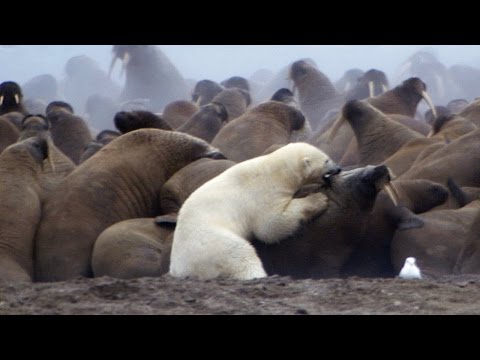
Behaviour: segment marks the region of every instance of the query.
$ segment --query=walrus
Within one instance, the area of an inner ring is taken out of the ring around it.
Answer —
[[[202,140],[183,133],[154,129],[140,129],[120,136],[105,146],[73,171],[46,200],[43,209],[43,218],[35,238],[35,276],[37,281],[61,281],[81,276],[92,277],[92,271],[90,261],[94,243],[101,232],[114,223],[133,218],[153,217],[159,214],[159,200],[158,195],[164,183],[179,170],[188,164],[203,157],[216,158],[225,158],[218,150]]]
[[[207,104],[211,102],[215,96],[221,92],[225,88],[217,83],[211,80],[206,79],[200,81],[196,83],[192,95],[192,101],[198,106],[202,106]]]
[[[314,131],[321,128],[326,124],[322,121],[327,112],[333,109],[340,108],[345,101],[344,96],[337,92],[335,88],[326,75],[321,72],[317,67],[303,60],[295,61],[291,66],[289,76],[294,84],[294,94],[297,90],[298,101],[300,108],[310,123]]]
[[[6,81],[0,84],[0,115],[2,115],[11,112],[19,112],[25,115],[29,114],[28,113],[23,104],[23,93],[21,88],[16,82],[10,81]]]
[[[212,141],[212,145],[220,149],[228,159],[237,162],[244,161],[263,154],[271,145],[284,145],[290,142],[294,133],[304,128],[305,122],[305,118],[301,111],[295,107],[276,101],[267,101],[252,108],[243,115],[225,124]]]

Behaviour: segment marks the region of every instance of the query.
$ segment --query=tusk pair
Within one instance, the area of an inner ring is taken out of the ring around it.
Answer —
[[[423,99],[425,100],[432,111],[432,113],[435,119],[437,117],[437,113],[435,108],[433,104],[433,102],[430,97],[426,91],[422,91],[421,96],[422,94]]]
[[[50,154],[50,151],[49,153],[48,160],[53,173],[55,173],[55,164],[54,166],[53,160]]]
[[[397,177],[396,176],[391,170],[391,169],[387,167],[388,173],[388,179],[385,183],[380,185],[380,190],[384,190],[387,194],[395,206],[398,206],[400,202],[399,197],[398,191],[394,184],[393,185],[392,180]]]
[[[120,77],[123,77],[124,73],[125,74],[127,66],[129,63],[131,59],[131,56],[129,52],[127,52],[124,54],[123,61],[121,71]]]
[[[120,77],[121,75],[121,78],[126,70],[126,68],[131,59],[131,56],[129,52],[126,52],[122,60],[122,65]],[[111,62],[108,74],[108,77],[111,78],[111,75],[114,67],[118,58],[114,53],[113,55],[112,62]]]
[[[55,173],[55,166],[52,159],[50,151],[50,148],[49,149],[48,158],[48,162],[51,168],[52,173]],[[43,163],[43,161],[41,165],[42,172],[46,171],[45,170]],[[50,147],[50,145],[48,146]]]
[[[369,89],[369,96],[370,98],[375,97],[375,92],[374,94],[375,86],[375,85],[373,81],[369,81],[368,85]],[[382,93],[384,93],[388,91],[388,87],[384,84],[381,85],[382,91]]]
[[[19,104],[20,103],[20,99],[18,94],[15,94],[14,96],[16,104]],[[2,106],[4,101],[4,96],[2,96],[4,95],[0,96],[0,106]]]
[[[399,197],[398,192],[395,186],[392,182],[389,182],[385,184],[382,190],[386,190],[385,191],[396,207],[399,203]]]
[[[346,92],[350,90],[353,86],[352,87],[352,82],[348,81],[347,83],[346,81],[346,84],[344,88],[344,92]]]
[[[47,139],[48,151],[48,161],[52,170],[52,173],[55,173],[55,166],[53,162],[51,149],[54,147],[54,144],[52,139],[49,135]]]

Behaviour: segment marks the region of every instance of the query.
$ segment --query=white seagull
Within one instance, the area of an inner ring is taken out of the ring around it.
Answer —
[[[413,257],[410,257],[406,258],[405,263],[399,274],[399,277],[403,279],[422,279],[421,271],[420,270],[416,265],[416,259]]]

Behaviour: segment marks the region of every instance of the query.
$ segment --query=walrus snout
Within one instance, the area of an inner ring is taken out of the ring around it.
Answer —
[[[396,207],[399,203],[399,196],[398,191],[395,186],[391,181],[392,179],[392,175],[388,167],[384,165],[380,165],[375,167],[369,172],[365,178],[372,183],[375,187],[377,192],[382,190],[386,190],[385,191]]]
[[[374,182],[382,181],[387,182],[391,181],[389,172],[387,166],[383,165],[373,167],[369,172],[368,171],[366,177],[369,181]]]

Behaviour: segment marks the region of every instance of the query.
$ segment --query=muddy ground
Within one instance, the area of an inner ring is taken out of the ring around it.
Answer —
[[[276,276],[264,279],[242,282],[226,280],[198,281],[192,279],[180,280],[166,276],[158,278],[145,278],[125,281],[106,277],[94,279],[78,279],[66,282],[5,285],[0,285],[0,314],[152,314],[178,315],[189,314],[272,314],[277,315],[332,314],[480,314],[480,276],[447,277],[437,280],[366,279],[362,278],[311,280],[294,280],[290,278]]]

